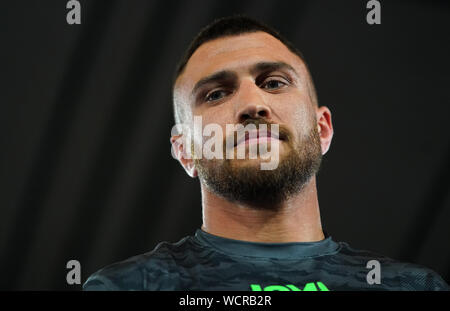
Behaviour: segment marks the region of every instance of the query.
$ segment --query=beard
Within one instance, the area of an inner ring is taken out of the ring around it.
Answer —
[[[253,208],[268,210],[278,210],[282,203],[294,195],[299,193],[310,180],[319,170],[322,157],[320,139],[319,134],[315,126],[310,126],[311,130],[305,135],[299,135],[300,139],[295,143],[295,139],[289,130],[279,125],[280,137],[280,152],[283,144],[285,151],[280,154],[278,167],[272,170],[259,170],[260,160],[236,159],[194,159],[201,182],[213,193],[231,202],[237,202]],[[269,126],[271,124],[260,120],[254,120],[246,123],[253,123],[257,125],[264,123]]]

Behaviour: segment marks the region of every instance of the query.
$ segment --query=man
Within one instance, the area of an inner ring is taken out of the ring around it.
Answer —
[[[428,269],[414,264],[402,263],[380,255],[353,249],[347,243],[335,241],[322,230],[316,186],[316,177],[322,157],[329,149],[333,134],[333,129],[330,110],[323,106],[319,107],[312,79],[302,55],[274,30],[260,23],[241,16],[218,19],[200,32],[190,45],[176,72],[173,94],[176,123],[184,126],[171,137],[173,153],[191,177],[199,177],[202,195],[203,225],[193,236],[189,236],[176,243],[162,242],[152,251],[106,267],[92,275],[83,286],[84,290],[280,290],[449,290],[448,286],[439,275]],[[195,134],[196,119],[201,121],[200,132],[213,123],[216,131],[215,157],[202,156],[209,135]],[[264,157],[270,148],[277,153],[272,155],[278,160],[272,168],[263,169],[261,165],[272,160]],[[255,126],[246,132],[235,126],[233,132],[228,131],[230,125]],[[255,146],[264,151],[250,158]],[[245,158],[237,157],[239,147],[244,151]]]

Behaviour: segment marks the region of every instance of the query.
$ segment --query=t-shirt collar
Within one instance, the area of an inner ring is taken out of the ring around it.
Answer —
[[[258,257],[284,259],[295,259],[319,256],[330,254],[336,252],[340,245],[334,241],[330,235],[321,241],[311,242],[299,242],[277,243],[252,242],[237,240],[216,236],[206,232],[201,229],[197,229],[195,235],[195,239],[204,246],[211,247],[220,252],[228,254],[249,257]]]

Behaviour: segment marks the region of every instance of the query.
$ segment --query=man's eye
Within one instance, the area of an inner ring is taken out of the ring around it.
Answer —
[[[217,90],[210,93],[206,96],[206,101],[215,101],[220,99],[227,95],[227,92],[223,90]]]
[[[287,84],[279,80],[269,80],[265,82],[260,86],[264,89],[278,89],[283,87],[287,85]]]

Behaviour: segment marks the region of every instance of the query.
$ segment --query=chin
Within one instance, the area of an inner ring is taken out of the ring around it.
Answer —
[[[262,160],[259,158],[256,159],[236,159],[230,160],[230,166],[233,167],[259,167],[262,162],[266,160]]]

